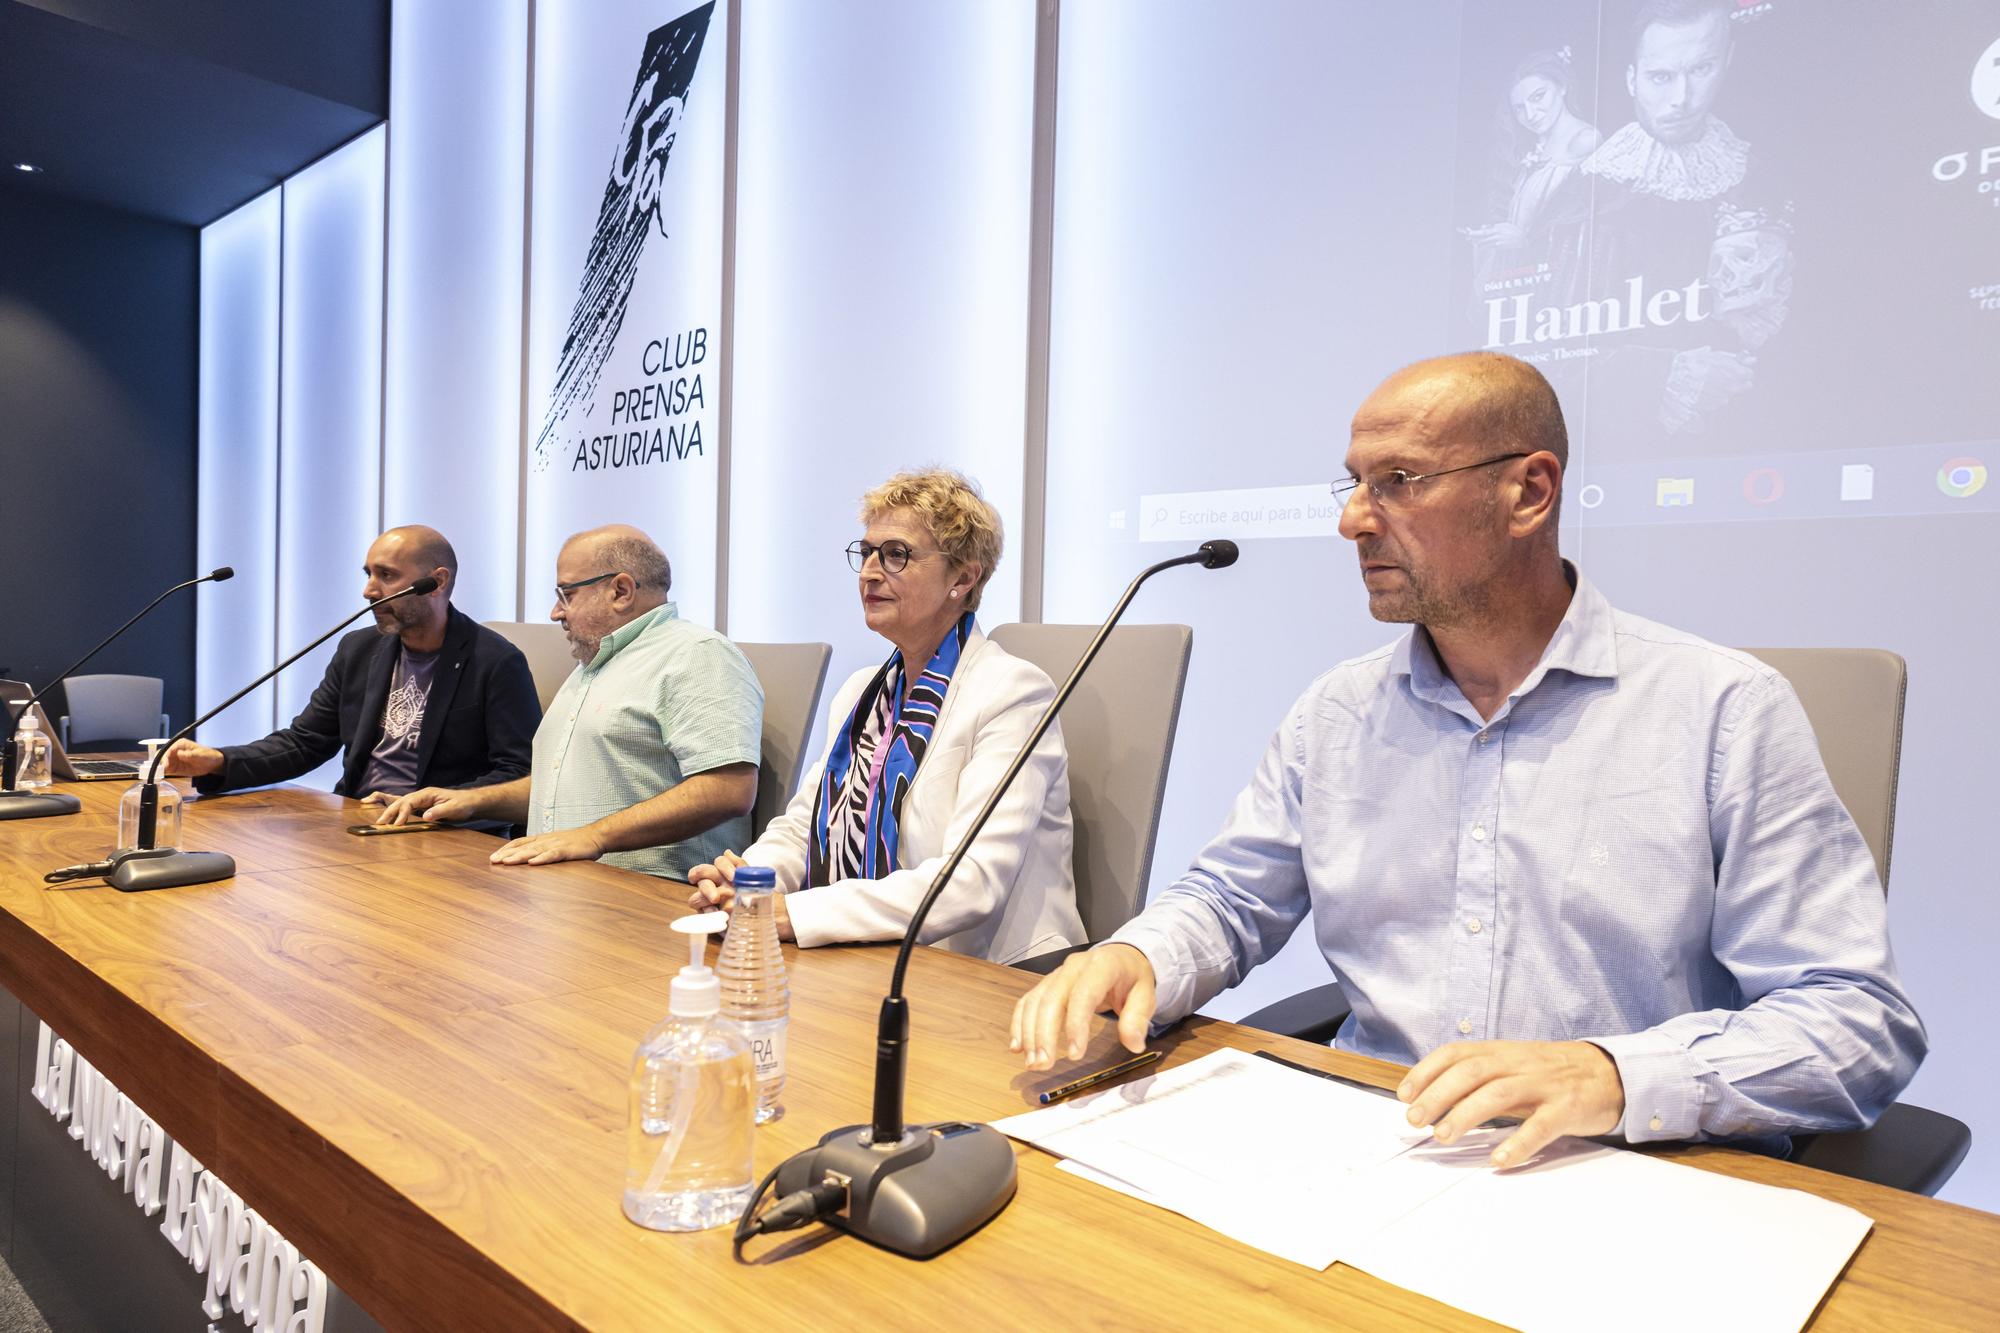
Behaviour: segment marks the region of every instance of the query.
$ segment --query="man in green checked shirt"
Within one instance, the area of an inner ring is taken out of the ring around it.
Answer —
[[[558,553],[556,599],[550,617],[562,625],[579,664],[556,694],[534,738],[532,776],[468,791],[424,787],[387,806],[377,823],[401,823],[413,818],[447,821],[500,820],[525,824],[528,834],[497,849],[490,859],[500,865],[535,865],[590,859],[674,879],[751,839],[749,818],[756,794],[763,700],[757,677],[739,650],[722,634],[679,618],[669,593],[671,570],[662,550],[636,527],[614,525],[575,534]]]

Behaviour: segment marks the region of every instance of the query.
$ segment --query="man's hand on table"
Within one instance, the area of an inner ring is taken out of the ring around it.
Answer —
[[[1601,1135],[1615,1129],[1624,1111],[1624,1094],[1616,1065],[1606,1052],[1590,1042],[1493,1041],[1454,1043],[1438,1048],[1412,1068],[1396,1091],[1399,1099],[1410,1104],[1409,1123],[1431,1127],[1436,1140],[1449,1144],[1493,1117],[1520,1117],[1522,1125],[1492,1150],[1491,1159],[1495,1166],[1515,1165],[1532,1157],[1556,1137]]]
[[[607,850],[599,837],[586,826],[514,839],[492,853],[489,860],[496,865],[543,865],[569,861],[597,860]]]
[[[375,791],[362,798],[363,804],[380,804],[386,807],[374,822],[378,825],[399,825],[418,819],[443,822],[467,822],[481,817],[481,809],[473,793],[469,791],[436,787],[427,787],[399,796]]]
[[[1089,1044],[1092,1017],[1103,1010],[1116,1013],[1119,1038],[1135,1054],[1145,1050],[1149,1022],[1156,1008],[1156,983],[1152,966],[1143,953],[1129,945],[1113,943],[1070,956],[1057,971],[1044,978],[1016,1003],[1010,1031],[1009,1049],[1022,1053],[1026,1069],[1049,1070],[1056,1058],[1079,1060]]]

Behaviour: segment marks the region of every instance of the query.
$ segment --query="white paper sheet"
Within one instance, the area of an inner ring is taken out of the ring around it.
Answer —
[[[1064,1157],[1061,1169],[1172,1211],[1277,1256],[1321,1270],[1338,1260],[1447,1304],[1534,1333],[1726,1327],[1751,1333],[1797,1333],[1873,1224],[1859,1212],[1809,1194],[1747,1182],[1619,1149],[1562,1139],[1524,1167],[1495,1171],[1487,1154],[1511,1129],[1478,1130],[1449,1147],[1406,1125],[1401,1104],[1238,1052],[1222,1051],[1131,1084],[994,1123],[1004,1132]]]
[[[1341,1261],[1462,1310],[1532,1333],[1595,1333],[1608,1328],[1637,1331],[1705,1328],[1792,1333],[1802,1328],[1873,1224],[1860,1212],[1807,1193],[1748,1182],[1626,1150],[1563,1139],[1525,1166],[1501,1172],[1486,1165],[1486,1155],[1506,1130],[1477,1131],[1451,1148],[1412,1151],[1408,1163],[1459,1180],[1426,1206],[1393,1221],[1340,1254]]]
[[[995,1128],[1121,1183],[1131,1192],[1270,1253],[1319,1269],[1329,1266],[1361,1230],[1370,1232],[1456,1181],[1429,1174],[1379,1170],[1428,1137],[1407,1125],[1402,1104],[1229,1049],[1155,1075],[1069,1102],[995,1122]]]
[[[1377,1169],[1355,1173],[1336,1199],[1302,1219],[1295,1213],[1262,1217],[1206,1199],[1186,1198],[1170,1201],[1069,1158],[1058,1162],[1058,1169],[1147,1203],[1172,1211],[1259,1250],[1322,1272],[1381,1225],[1381,1218],[1400,1216],[1417,1208],[1448,1185],[1396,1167],[1397,1158]]]

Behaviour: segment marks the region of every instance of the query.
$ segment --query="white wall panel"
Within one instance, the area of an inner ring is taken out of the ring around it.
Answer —
[[[384,526],[426,522],[449,537],[461,560],[454,605],[480,620],[516,617],[521,351],[528,44],[528,0],[430,0],[394,6],[392,16],[383,469]]]
[[[380,527],[385,131],[378,127],[285,182],[278,525],[278,644],[281,657],[297,650],[359,605],[365,551]],[[336,638],[278,677],[279,721],[287,721],[304,705],[332,656]],[[329,766],[316,776],[329,784],[338,774]]]
[[[1241,563],[1225,571],[1172,570],[1142,590],[1127,619],[1193,625],[1193,654],[1154,863],[1153,890],[1172,882],[1217,829],[1291,702],[1320,671],[1396,636],[1366,615],[1347,542],[1264,537],[1210,517],[1229,503],[1178,503],[1163,496],[1295,487],[1298,507],[1318,506],[1327,525],[1350,412],[1387,369],[1433,352],[1446,289],[1432,234],[1410,223],[1448,208],[1450,179],[1427,165],[1450,157],[1454,127],[1448,102],[1400,101],[1393,135],[1369,129],[1381,106],[1428,79],[1454,30],[1456,6],[1437,2],[1369,8],[1293,2],[1231,8],[1225,24],[1206,0],[1065,5],[1058,104],[1044,616],[1049,621],[1097,621],[1138,568],[1215,536],[1240,537]],[[1231,1018],[1330,977],[1307,929],[1281,955],[1208,1008]]]
[[[1032,3],[945,5],[905,0],[832,6],[746,5],[740,61],[734,419],[731,446],[730,634],[741,640],[825,640],[836,645],[829,681],[887,655],[891,646],[865,629],[843,547],[860,534],[856,503],[862,493],[899,469],[935,462],[973,475],[1002,515],[1010,543],[980,614],[987,627],[1018,618],[1026,352],[1035,23]]]
[[[197,564],[203,571],[225,564],[236,569],[234,580],[197,589],[196,708],[205,712],[272,666],[277,592],[276,506],[281,195],[274,189],[204,228],[201,237],[198,441]],[[237,743],[264,735],[272,725],[274,688],[268,684],[201,729],[200,739],[209,744]]]

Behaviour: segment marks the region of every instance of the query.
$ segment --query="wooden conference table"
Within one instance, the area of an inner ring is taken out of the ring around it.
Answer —
[[[1486,1326],[1481,1321],[1343,1266],[1316,1274],[1064,1173],[1044,1153],[1019,1147],[1019,1196],[987,1229],[931,1262],[912,1262],[817,1228],[752,1241],[747,1265],[733,1264],[726,1230],[674,1237],[638,1229],[620,1215],[628,1062],[639,1037],[666,1012],[668,979],[686,955],[669,922],[686,911],[680,887],[592,863],[529,869],[490,867],[491,838],[459,831],[361,839],[342,831],[374,811],[315,791],[276,789],[189,802],[183,846],[232,853],[240,873],[227,883],[128,896],[104,886],[46,889],[42,872],[107,852],[121,783],[80,784],[81,816],[0,824],[0,981],[321,1267],[331,1281],[390,1328],[774,1326],[800,1314],[831,1325],[1206,1327],[1292,1323],[1347,1327]],[[1817,1315],[1813,1328],[1992,1327],[2000,1316],[2000,1217],[1719,1148],[1686,1147],[1669,1154],[1702,1169],[1811,1191],[1860,1208],[1876,1225]],[[1019,1111],[1064,1074],[1026,1075],[1004,1046],[1011,1005],[1033,976],[927,948],[916,953],[909,984],[914,1019],[907,1110],[913,1120],[992,1119]],[[793,991],[786,1117],[758,1132],[758,1173],[835,1127],[868,1119],[875,1017],[894,953],[889,947],[787,948]],[[1387,1086],[1396,1067],[1200,1018],[1167,1037],[1169,1066],[1227,1045],[1260,1050]]]

